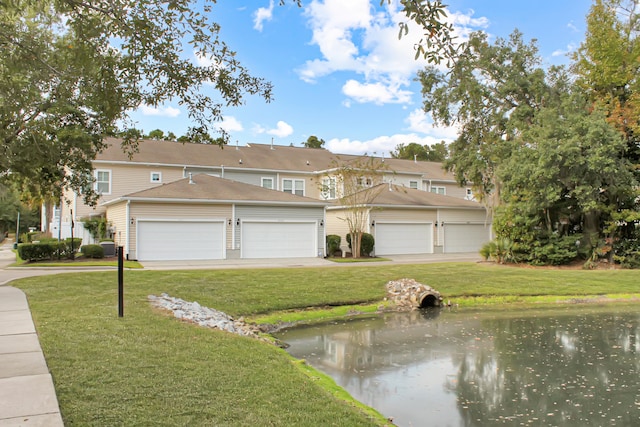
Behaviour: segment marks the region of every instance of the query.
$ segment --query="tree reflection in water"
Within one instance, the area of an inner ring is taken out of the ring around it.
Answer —
[[[607,307],[568,307],[552,310],[492,312],[483,313],[460,310],[453,312],[443,310],[394,314],[289,330],[278,337],[290,344],[289,352],[329,374],[355,397],[394,419],[397,425],[461,426],[522,425],[567,426],[640,425],[640,317],[637,307],[612,305]]]

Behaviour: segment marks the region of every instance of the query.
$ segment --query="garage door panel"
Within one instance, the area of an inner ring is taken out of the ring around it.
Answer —
[[[455,253],[476,252],[480,250],[482,246],[490,240],[490,226],[482,224],[445,224],[444,229],[444,253]]]
[[[412,254],[432,253],[432,225],[428,223],[377,223],[375,227],[375,251],[376,255],[389,255]]]
[[[242,222],[241,241],[242,258],[315,257],[317,248],[315,236],[317,232],[316,223],[278,222]]]
[[[223,259],[225,255],[224,248],[224,222],[203,222],[157,221],[138,221],[138,259],[143,260],[200,260]]]

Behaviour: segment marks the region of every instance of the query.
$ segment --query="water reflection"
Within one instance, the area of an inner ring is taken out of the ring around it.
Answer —
[[[467,311],[434,311],[391,314],[285,331],[278,337],[290,344],[289,352],[330,375],[357,399],[375,408],[401,426],[476,426],[499,425],[592,426],[612,425],[625,426],[640,425],[640,307],[612,305],[608,307],[569,307],[556,310],[482,313]]]

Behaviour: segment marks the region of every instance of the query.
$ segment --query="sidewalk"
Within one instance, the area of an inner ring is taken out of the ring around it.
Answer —
[[[21,290],[8,286],[0,286],[0,426],[26,426],[61,427],[63,424],[52,379],[42,352],[32,319],[25,294]]]

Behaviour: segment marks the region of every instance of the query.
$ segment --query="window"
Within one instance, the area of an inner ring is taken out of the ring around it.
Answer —
[[[153,183],[161,183],[162,181],[162,176],[161,172],[151,172],[150,177],[150,182]]]
[[[94,190],[99,194],[111,194],[111,171],[107,170],[95,170],[95,177]]]
[[[372,187],[373,183],[372,179],[369,177],[359,177],[358,180],[358,186],[369,188],[367,187]]]
[[[336,178],[323,178],[322,181],[321,197],[324,199],[336,199]]]
[[[267,177],[262,177],[261,180],[261,187],[268,189],[274,189],[273,180],[273,178]]]
[[[430,191],[437,194],[446,195],[446,188],[444,187],[436,186],[432,186]]]
[[[289,193],[301,196],[304,196],[304,180],[292,179],[283,179],[283,191]]]
[[[466,188],[466,194],[465,199],[470,200],[475,200],[475,198],[473,194],[473,192],[471,188]]]
[[[418,189],[418,181],[409,181],[409,187],[413,189]]]

